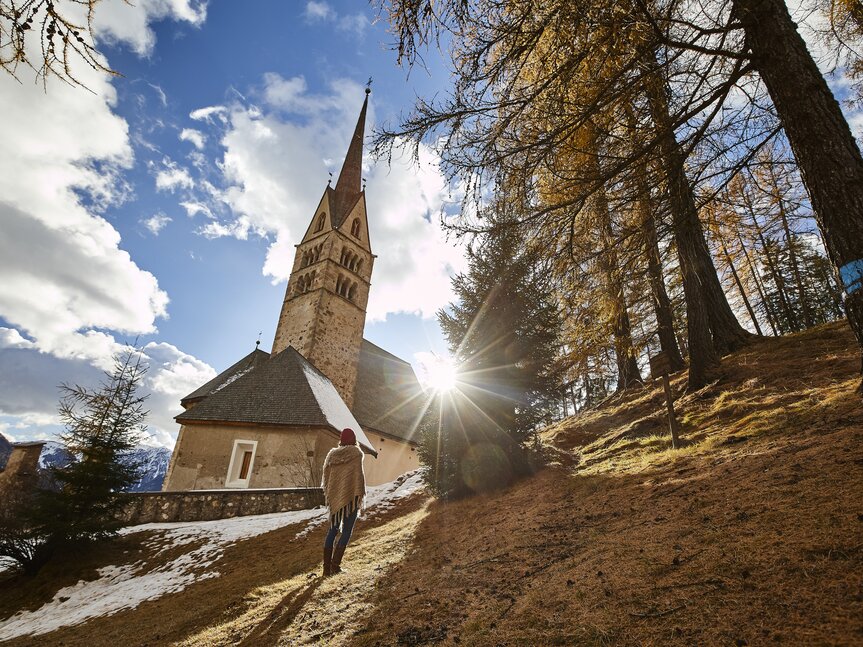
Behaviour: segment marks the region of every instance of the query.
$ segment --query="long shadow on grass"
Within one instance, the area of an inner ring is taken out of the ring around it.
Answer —
[[[303,608],[323,582],[322,578],[318,577],[303,589],[296,590],[286,595],[256,628],[238,644],[245,647],[274,644],[278,642],[279,637]]]

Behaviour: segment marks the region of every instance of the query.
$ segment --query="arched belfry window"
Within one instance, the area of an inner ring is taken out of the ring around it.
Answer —
[[[321,213],[318,219],[317,225],[315,231],[316,233],[322,231],[324,227],[326,219],[326,215],[325,213]]]
[[[356,294],[357,287],[357,283],[355,281],[351,286],[348,292],[347,297],[349,300],[353,301]]]
[[[359,238],[360,232],[360,222],[359,218],[355,218],[352,223],[351,228],[351,235],[355,237],[355,238]]]

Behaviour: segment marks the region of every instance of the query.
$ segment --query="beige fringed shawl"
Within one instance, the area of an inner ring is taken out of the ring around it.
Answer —
[[[337,446],[328,452],[324,462],[322,484],[326,502],[329,509],[331,526],[340,526],[343,519],[362,507],[363,500],[365,496],[365,480],[363,468],[363,452],[358,446],[354,445]]]

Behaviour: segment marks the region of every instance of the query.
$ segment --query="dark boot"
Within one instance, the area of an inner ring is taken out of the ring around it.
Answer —
[[[345,546],[336,545],[333,552],[331,566],[331,573],[335,575],[342,572],[340,566],[345,550]]]
[[[327,577],[333,574],[332,567],[333,547],[328,547],[324,546],[323,569],[323,576]]]

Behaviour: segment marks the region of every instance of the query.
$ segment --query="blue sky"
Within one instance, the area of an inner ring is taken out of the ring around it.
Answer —
[[[415,96],[446,90],[449,78],[445,67],[433,57],[409,75],[397,66],[385,25],[366,2],[195,2],[191,0],[143,0],[131,6],[116,0],[100,3],[96,26],[108,64],[123,75],[114,79],[82,70],[89,91],[50,83],[46,93],[23,74],[22,83],[0,76],[0,111],[5,115],[0,134],[0,277],[0,432],[18,441],[56,434],[57,384],[71,381],[93,386],[119,345],[137,338],[148,357],[152,441],[170,446],[176,436],[180,397],[251,350],[260,331],[264,350],[271,344],[294,250],[332,172],[336,176],[363,99],[366,80],[373,76],[369,128],[408,110]],[[437,225],[441,209],[452,210],[454,202],[432,151],[423,147],[419,167],[398,159],[391,167],[368,159],[365,170],[372,245],[376,260],[365,337],[413,363],[419,374],[424,352],[446,353],[434,314],[452,298],[448,276],[463,268],[463,255]]]

